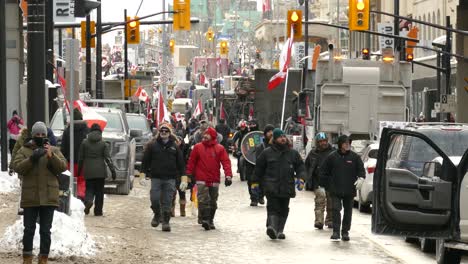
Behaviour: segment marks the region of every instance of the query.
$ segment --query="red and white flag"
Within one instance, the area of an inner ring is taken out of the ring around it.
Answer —
[[[290,37],[284,45],[281,52],[280,59],[280,71],[272,77],[269,81],[268,86],[268,90],[271,90],[270,91],[274,89],[282,83],[286,78],[291,58],[291,51],[293,44],[293,29],[291,29],[291,35]]]
[[[140,85],[137,90],[135,94],[135,97],[138,97],[140,101],[146,102],[149,97],[145,89],[143,89]]]
[[[184,121],[184,114],[183,116],[180,112],[176,112],[178,113],[175,113],[175,117],[176,121]]]
[[[201,100],[199,99],[196,107],[192,115],[193,118],[197,118],[199,115],[203,113],[203,110]]]
[[[254,110],[253,105],[250,105],[249,112],[248,120],[250,121],[253,120],[254,116]]]
[[[220,111],[219,109],[220,113],[220,119],[226,119],[226,117],[223,103],[222,101],[220,105]]]
[[[74,108],[76,108],[81,112],[83,116],[83,120],[86,121],[88,127],[90,127],[95,123],[99,125],[101,129],[103,131],[107,124],[107,119],[98,113],[93,109],[88,107],[84,102],[80,100],[76,100],[73,104]]]
[[[147,112],[147,118],[148,120],[152,120],[151,111],[151,103],[149,98],[148,96],[146,100]]]
[[[170,116],[168,111],[164,103],[164,99],[162,95],[162,93],[160,90],[158,99],[157,120],[157,127],[159,127],[159,125],[166,122],[170,122]]]

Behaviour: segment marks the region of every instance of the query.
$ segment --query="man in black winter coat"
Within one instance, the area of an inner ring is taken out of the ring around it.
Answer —
[[[162,219],[162,231],[170,232],[171,230],[169,223],[171,215],[173,196],[176,190],[176,182],[177,178],[185,177],[182,181],[187,182],[187,177],[183,176],[185,172],[185,163],[182,152],[176,144],[176,138],[172,133],[172,127],[167,122],[160,125],[157,137],[151,141],[147,145],[145,149],[142,165],[147,177],[151,177],[151,186],[150,195],[151,205],[154,215],[150,225],[157,227]]]
[[[304,164],[300,155],[297,151],[289,147],[289,143],[283,131],[276,127],[273,132],[273,145],[264,150],[256,161],[255,174],[255,179],[253,180],[252,189],[256,188],[254,185],[260,184],[267,198],[267,235],[272,239],[286,239],[283,231],[289,212],[289,206],[290,198],[295,198],[295,184],[299,191],[304,187],[304,180],[305,169]]]
[[[330,238],[335,241],[340,240],[340,226],[341,228],[341,237],[343,241],[349,241],[349,232],[351,225],[353,201],[356,194],[356,185],[360,185],[365,177],[365,171],[363,163],[359,155],[351,151],[350,140],[345,134],[338,138],[338,150],[331,153],[323,163],[320,173],[320,186],[324,186],[330,193],[332,198],[333,218],[333,234]],[[343,207],[344,214],[341,224],[341,216],[340,212]]]

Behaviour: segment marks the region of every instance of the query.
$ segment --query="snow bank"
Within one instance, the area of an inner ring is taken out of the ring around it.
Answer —
[[[96,252],[96,245],[91,236],[87,233],[84,221],[84,206],[81,201],[73,197],[71,203],[71,208],[72,212],[71,216],[55,211],[51,232],[52,234],[51,240],[52,240],[50,256],[53,257],[64,257],[75,256],[88,257],[93,256]],[[11,226],[7,228],[3,237],[0,241],[0,251],[22,251],[23,223],[22,217]],[[39,253],[40,238],[39,231],[39,226],[37,223],[34,241],[34,249],[35,253]]]
[[[16,174],[12,176],[9,175],[8,172],[1,172],[0,170],[0,193],[9,193],[19,188],[19,180]]]

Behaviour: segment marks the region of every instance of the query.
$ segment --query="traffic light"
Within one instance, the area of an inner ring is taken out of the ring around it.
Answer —
[[[174,31],[183,30],[189,31],[191,29],[190,12],[190,0],[173,0],[173,8],[177,13],[174,14],[173,19],[173,29]]]
[[[81,21],[81,48],[86,48],[86,21]],[[95,34],[96,30],[95,23],[95,21],[90,21],[90,29],[91,35]],[[97,47],[96,46],[95,38],[93,36],[91,39],[91,43],[90,47],[93,48]]]
[[[406,61],[411,62],[412,62],[414,58],[413,54],[407,54],[406,57]]]
[[[348,13],[349,21],[349,30],[353,31],[354,30],[369,30],[370,5],[369,0],[349,0],[349,15]]]
[[[130,22],[128,22],[126,23],[127,33],[127,44],[139,44],[140,42],[140,33],[139,29],[140,25],[140,21],[138,20]],[[138,17],[134,17],[133,19],[129,17],[127,17],[127,21],[133,20],[134,19],[138,19]]]
[[[302,11],[300,10],[288,10],[287,16],[287,37],[291,36],[291,28],[293,31],[293,37],[295,41],[299,41],[302,40]]]
[[[370,60],[370,52],[368,48],[363,48],[362,51],[362,59],[365,60]]]
[[[406,56],[406,60],[409,61],[413,61],[414,57],[413,52],[414,48],[412,47],[416,46],[416,42],[412,41],[407,41],[407,46],[408,46],[405,50],[407,55]],[[407,37],[410,38],[417,39],[419,30],[417,27],[412,27],[407,34]],[[410,58],[412,60],[408,60],[409,55],[411,55]]]
[[[220,42],[220,54],[224,55],[228,54],[229,51],[228,46],[228,42],[224,40]]]
[[[172,54],[174,53],[175,45],[175,41],[176,40],[172,39],[169,41],[169,45],[170,53]]]
[[[213,42],[214,37],[214,33],[212,29],[210,28],[209,28],[206,34],[206,39],[211,42],[212,40]]]

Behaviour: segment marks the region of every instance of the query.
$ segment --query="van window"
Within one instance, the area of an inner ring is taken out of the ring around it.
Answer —
[[[122,120],[119,114],[118,113],[100,112],[98,113],[103,116],[107,121],[107,124],[104,130],[105,131],[109,132],[111,131],[116,132],[114,131],[122,132],[123,130]]]

